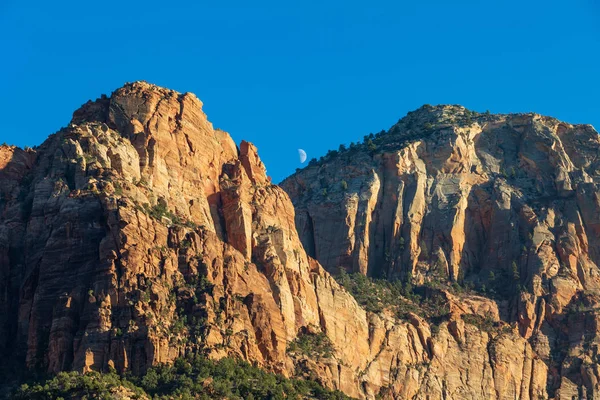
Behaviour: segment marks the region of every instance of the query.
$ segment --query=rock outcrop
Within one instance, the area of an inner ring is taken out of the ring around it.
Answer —
[[[593,153],[598,142],[593,129],[530,116],[514,117],[509,130],[505,117],[490,117],[489,128],[478,125],[436,127],[426,141],[413,141],[395,151],[358,155],[355,163],[307,169],[283,184],[299,207],[296,212],[285,190],[270,183],[254,146],[244,141],[238,148],[227,133],[212,128],[197,97],[136,81],[75,111],[71,123],[32,151],[0,146],[0,352],[2,365],[54,373],[65,370],[143,373],[151,365],[170,362],[187,353],[201,352],[213,358],[238,357],[287,376],[308,376],[357,398],[436,399],[491,398],[504,399],[565,398],[584,393],[597,396],[596,276],[598,202]],[[402,276],[410,271],[416,283],[431,279],[434,264],[443,277],[460,281],[508,266],[527,232],[532,234],[518,263],[522,290],[516,299],[498,303],[481,296],[444,292],[451,310],[442,321],[430,321],[413,314],[402,320],[387,312],[367,312],[324,270],[340,267],[374,275]],[[323,338],[331,345],[332,353],[309,355],[289,348],[305,334]],[[349,192],[334,191],[328,182],[331,199],[315,201],[318,178],[329,182],[344,178]],[[513,177],[504,178],[499,168],[521,153],[523,163]],[[535,180],[536,204],[510,179]],[[483,317],[494,321],[494,330],[476,322]],[[483,135],[505,129],[506,135]]]
[[[475,287],[479,292],[499,300],[501,319],[517,323],[520,336],[530,342],[550,369],[549,394],[561,398],[598,395],[596,364],[598,329],[592,326],[597,314],[599,289],[600,137],[590,125],[573,125],[535,114],[490,115],[471,112],[460,106],[425,106],[402,119],[387,132],[365,137],[365,142],[329,155],[288,178],[281,185],[290,195],[296,210],[296,223],[300,238],[309,255],[317,259],[328,271],[336,273],[341,269],[373,276],[408,281],[414,284],[455,284]]]

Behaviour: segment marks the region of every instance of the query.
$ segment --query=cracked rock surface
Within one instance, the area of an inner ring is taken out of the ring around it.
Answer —
[[[538,116],[490,117],[490,121],[461,126],[435,127],[440,133],[389,151],[359,154],[352,165],[322,164],[290,177],[281,188],[271,184],[254,146],[246,141],[237,146],[226,132],[212,128],[197,97],[137,81],[85,105],[74,113],[71,123],[34,149],[0,146],[0,353],[3,367],[25,367],[46,372],[97,370],[142,373],[151,365],[170,362],[190,352],[203,352],[212,358],[239,357],[286,376],[310,376],[355,398],[438,399],[510,399],[569,398],[579,392],[597,396],[597,266],[600,215],[596,175],[598,140],[592,128],[565,124]],[[450,313],[436,324],[415,314],[401,320],[389,312],[368,312],[327,273],[339,267],[372,275],[401,276],[409,271],[416,284],[431,279],[433,264],[452,281],[507,267],[517,257],[520,283],[528,289],[503,302],[472,294],[456,295],[444,290]],[[289,351],[289,345],[305,332],[326,335],[333,353],[315,357]],[[318,199],[314,192],[320,176],[331,182],[343,177],[348,183],[348,191],[330,190],[332,199]],[[482,329],[464,316],[486,315],[503,329]],[[521,163],[514,176],[500,174],[515,157]]]
[[[345,271],[420,284],[455,282],[459,286],[474,286],[481,293],[494,299],[501,319],[517,326],[518,336],[525,340],[512,346],[498,339],[493,350],[480,338],[479,345],[488,349],[487,353],[471,352],[490,361],[490,368],[468,373],[468,377],[489,377],[494,383],[484,387],[496,389],[480,398],[505,398],[498,388],[507,386],[506,377],[530,379],[531,387],[513,386],[511,398],[598,396],[598,329],[597,325],[600,275],[600,138],[591,125],[573,125],[536,114],[489,115],[472,112],[460,106],[423,106],[402,119],[388,131],[365,137],[365,142],[329,154],[288,178],[281,185],[291,197],[296,211],[296,226],[305,250],[330,272]],[[509,359],[530,360],[532,368],[503,364]],[[537,393],[534,387],[543,374],[539,369],[548,369],[547,380]],[[467,312],[470,301],[462,298],[456,306]],[[500,357],[504,361],[498,364],[498,346],[511,353]],[[455,365],[467,368],[474,362],[461,359]],[[460,399],[476,395],[470,388]]]

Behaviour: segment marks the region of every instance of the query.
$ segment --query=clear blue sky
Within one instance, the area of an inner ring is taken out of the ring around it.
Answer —
[[[477,111],[508,112],[539,112],[574,123],[590,123],[600,128],[600,3],[594,0],[498,1],[253,1],[42,1],[0,0],[0,140],[22,146],[40,144],[49,134],[68,124],[73,111],[86,101],[109,93],[127,81],[144,80],[180,91],[193,91],[205,104],[204,109],[215,126],[229,131],[238,144],[243,138],[253,142],[276,183],[300,166],[295,149],[304,147],[310,158],[393,125],[400,117],[423,104],[458,103]]]

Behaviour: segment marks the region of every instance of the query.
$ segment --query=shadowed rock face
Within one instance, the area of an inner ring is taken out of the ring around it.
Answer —
[[[600,279],[600,137],[590,125],[573,125],[535,114],[495,115],[473,113],[459,106],[426,106],[409,114],[389,130],[371,138],[369,142],[326,157],[286,179],[281,185],[291,197],[296,210],[296,223],[300,238],[310,256],[315,257],[328,271],[336,272],[343,269],[377,277],[410,280],[414,283],[445,282],[473,285],[504,299],[501,313],[504,320],[517,322],[521,336],[537,346],[539,358],[559,364],[548,386],[552,395],[562,398],[581,395],[581,386],[598,396],[596,356],[597,327],[585,326],[584,319],[596,320]],[[567,314],[583,300],[586,313],[574,315],[580,322],[573,325]]]
[[[236,356],[285,375],[313,376],[326,385],[358,398],[452,398],[534,399],[597,391],[595,294],[598,204],[594,173],[597,141],[591,128],[571,126],[539,117],[490,117],[482,132],[479,123],[435,127],[427,138],[417,142],[403,128],[374,156],[358,151],[353,165],[339,160],[306,170],[283,184],[298,204],[297,216],[286,192],[270,183],[253,144],[242,142],[239,149],[227,133],[213,129],[196,97],[136,81],[75,111],[71,124],[55,134],[34,151],[0,146],[0,347],[2,367],[35,369],[47,372],[115,369],[137,373],[190,352],[202,352],[213,358]],[[445,294],[451,314],[436,326],[412,313],[402,321],[389,312],[367,313],[307,252],[329,268],[342,267],[376,275],[400,276],[410,271],[417,282],[432,278],[434,264],[442,276],[459,279],[506,267],[519,253],[519,282],[528,288],[515,299],[499,304],[482,296]],[[302,332],[323,332],[334,347],[332,356],[309,357],[287,348]],[[464,322],[465,314],[519,322],[492,332]],[[330,201],[308,193],[321,179],[329,185]],[[507,168],[515,157],[524,160],[521,168],[507,178],[499,177],[501,165]],[[515,252],[529,228],[533,227],[524,254]],[[346,179],[348,192],[336,191],[329,182]],[[434,109],[414,116],[443,115],[446,109]],[[536,182],[530,194],[517,181]],[[569,304],[579,304],[586,309],[566,313]]]
[[[290,195],[296,208],[297,224],[303,243],[328,270],[344,269],[374,276],[400,277],[409,273],[420,282],[437,273],[452,280],[461,280],[469,275],[501,269],[517,262],[524,282],[534,286],[534,275],[552,278],[564,267],[577,276],[586,289],[596,289],[600,281],[594,271],[600,259],[598,242],[598,201],[596,197],[600,180],[600,138],[590,125],[572,125],[537,115],[464,115],[469,111],[455,105],[418,109],[373,141],[380,147],[369,155],[365,146],[359,146],[307,168],[285,180],[281,185]],[[553,251],[540,253],[539,248],[544,245],[554,245]]]

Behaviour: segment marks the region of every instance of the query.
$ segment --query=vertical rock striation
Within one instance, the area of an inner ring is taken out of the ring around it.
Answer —
[[[598,203],[595,177],[597,140],[592,128],[565,124],[535,116],[489,118],[489,125],[441,126],[425,140],[410,141],[396,151],[357,154],[353,164],[324,164],[291,177],[284,185],[297,204],[296,212],[285,190],[270,183],[254,146],[243,141],[238,148],[227,133],[213,129],[196,97],[136,81],[75,111],[71,122],[33,151],[0,146],[0,352],[3,368],[24,367],[50,373],[66,370],[92,370],[143,373],[151,364],[168,363],[189,352],[201,352],[213,358],[236,356],[285,375],[315,377],[325,384],[358,398],[461,398],[534,399],[597,391],[595,319]],[[519,282],[528,289],[505,305],[474,295],[454,296],[444,291],[451,313],[436,324],[413,314],[401,320],[389,312],[369,313],[324,270],[340,267],[372,275],[405,276],[410,272],[418,283],[437,275],[459,280],[508,267],[518,254]],[[289,348],[301,336],[323,334],[333,351],[314,357]],[[503,329],[490,330],[464,321],[484,313]],[[514,177],[503,178],[500,168],[518,156],[523,163]],[[317,184],[327,185],[332,200],[317,199]],[[348,192],[335,190],[332,183],[340,178],[348,181]],[[532,182],[531,195],[514,182]],[[556,355],[561,343],[569,343],[568,351]],[[569,314],[573,304],[586,308]],[[528,249],[518,253],[525,237]],[[488,134],[505,130],[511,135]]]
[[[365,138],[365,142],[340,153],[335,152],[286,179],[281,185],[291,197],[296,210],[296,223],[301,241],[315,258],[330,272],[344,270],[379,277],[408,280],[416,284],[446,284],[452,282],[462,286],[473,286],[500,302],[503,320],[517,323],[520,336],[541,349],[545,363],[552,368],[548,394],[560,398],[589,395],[598,391],[595,369],[597,329],[572,324],[572,318],[585,319],[597,314],[600,271],[598,217],[600,213],[600,137],[590,125],[573,125],[535,114],[490,115],[473,113],[459,106],[425,106],[402,119],[388,131]]]

